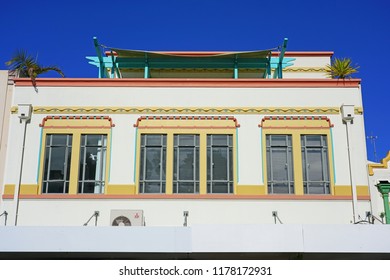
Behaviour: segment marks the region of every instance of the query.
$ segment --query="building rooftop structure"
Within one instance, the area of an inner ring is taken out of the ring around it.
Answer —
[[[97,53],[97,57],[87,57],[91,63],[99,68],[99,78],[163,78],[182,77],[211,78],[282,78],[282,69],[288,66],[292,65],[293,58],[284,58],[288,39],[284,39],[283,45],[279,49],[279,53],[278,57],[272,57],[272,49],[258,51],[236,52],[155,52],[146,51],[129,50],[107,47],[100,44],[95,36],[94,41],[95,48]]]
[[[270,252],[263,239],[254,237],[250,232],[265,232],[271,240],[272,253],[380,253],[381,257],[389,257],[387,245],[379,250],[380,242],[368,242],[367,236],[379,232],[380,236],[387,234],[380,216],[384,208],[378,190],[368,179],[363,107],[360,79],[336,80],[326,76],[325,68],[334,52],[288,52],[284,41],[282,48],[251,52],[145,52],[103,47],[94,39],[97,56],[87,58],[98,70],[98,78],[36,78],[39,95],[35,92],[30,79],[14,79],[7,138],[2,140],[6,149],[4,178],[1,184],[0,213],[8,212],[8,226],[18,224],[22,236],[37,227],[49,227],[53,237],[58,229],[67,232],[76,226],[74,239],[84,240],[82,225],[95,226],[97,235],[107,232],[113,241],[124,232],[135,237],[164,233],[163,239],[172,241],[171,231],[184,238],[178,250],[172,242],[169,251],[209,257],[233,248],[236,253],[261,255]],[[323,227],[335,232],[339,239],[332,238],[331,252],[313,245],[325,237]],[[212,249],[207,238],[207,232],[224,232],[227,227],[231,232]],[[242,240],[234,248],[226,245],[233,234],[249,236],[255,252]],[[160,239],[141,252],[131,251],[132,242],[126,248],[131,256],[143,253],[161,252]],[[58,252],[62,254],[64,250],[85,250],[82,244],[65,242]],[[281,247],[277,237],[303,233],[307,236],[298,240],[285,239]],[[355,233],[356,240],[345,247],[344,236]],[[118,249],[108,240],[101,244],[105,251]],[[13,235],[12,230],[0,230],[0,238]],[[28,243],[14,249],[34,251]],[[356,250],[350,248],[364,243],[364,248]],[[4,257],[11,249],[5,245],[0,251],[5,250]],[[355,232],[373,227],[362,235]],[[306,237],[314,241],[308,248]],[[129,226],[125,229],[113,228],[118,225]],[[0,224],[7,222],[1,215]]]

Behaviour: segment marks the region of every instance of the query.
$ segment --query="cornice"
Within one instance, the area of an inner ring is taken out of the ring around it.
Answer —
[[[187,88],[185,87],[216,88],[358,88],[362,80],[358,79],[307,79],[302,78],[296,79],[291,79],[287,78],[283,79],[195,79],[177,78],[173,79],[169,78],[151,78],[147,79],[133,78],[116,79],[102,78],[38,78],[36,81],[36,87],[180,87]],[[19,78],[14,80],[16,87],[32,87],[31,79],[25,78]]]
[[[184,115],[203,114],[224,115],[228,114],[241,115],[335,115],[340,114],[340,107],[123,107],[101,106],[91,107],[69,106],[33,106],[33,113],[37,114],[114,114],[178,114]],[[363,108],[359,107],[355,107],[355,114],[359,115],[363,115]],[[16,114],[18,110],[18,106],[14,106],[10,109],[12,114]]]

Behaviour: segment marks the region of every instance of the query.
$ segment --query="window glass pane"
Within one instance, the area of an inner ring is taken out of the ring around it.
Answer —
[[[213,135],[212,138],[212,145],[215,146],[221,145],[226,146],[228,146],[229,142],[228,144],[228,139],[227,135]]]
[[[155,135],[151,134],[149,135],[145,135],[146,137],[146,145],[149,146],[160,146],[164,143],[162,143],[161,135]]]
[[[187,135],[183,134],[185,135],[177,135],[179,140],[178,143],[179,146],[194,146],[195,142],[194,144],[194,135]]]
[[[106,163],[107,135],[95,134],[83,134],[81,137],[80,158],[79,167],[79,193],[100,193],[104,192],[105,169]]]
[[[199,180],[199,147],[197,146],[199,142],[199,135],[190,135],[185,134],[183,135],[174,135],[174,187],[174,193],[193,193],[198,192],[198,188],[195,186],[198,184],[197,180]]]
[[[307,161],[309,174],[308,175],[308,180],[311,181],[321,181],[324,179],[323,175],[323,169],[322,155],[321,150],[317,149],[316,150],[312,149],[308,149],[307,152]]]
[[[52,182],[48,182],[47,194],[48,193],[64,193],[64,182],[62,181],[50,181]]]
[[[232,142],[233,138],[232,135],[207,135],[207,177],[208,187],[207,191],[210,193],[233,193],[233,151]]]
[[[177,192],[180,193],[195,193],[197,188],[196,187],[194,184],[194,183],[193,183],[182,182],[178,183],[178,188]]]
[[[304,186],[304,193],[309,194],[329,194],[330,192],[328,157],[326,135],[301,135],[302,151],[302,163]]]
[[[228,149],[226,148],[219,148],[215,147],[212,152],[213,160],[213,179],[216,180],[226,180],[227,178],[227,165],[228,161],[227,160],[227,153]]]
[[[268,193],[294,193],[293,163],[292,154],[292,135],[266,135],[266,141],[267,145],[266,152],[268,184]]]
[[[161,186],[159,182],[146,182],[145,184],[145,188],[144,192],[147,193],[160,193],[161,191]]]
[[[161,164],[161,149],[159,148],[147,148],[146,153],[146,174],[145,179],[148,180],[156,180],[160,179],[161,173],[161,168],[160,170]]]
[[[87,141],[86,145],[89,146],[105,146],[106,144],[104,140],[106,139],[106,137],[102,135],[88,135],[87,137]]]
[[[273,180],[286,181],[288,180],[287,156],[287,152],[286,149],[274,149],[272,152],[272,170]]]
[[[71,148],[72,136],[64,134],[47,134],[46,139],[45,148],[43,177],[42,186],[43,186],[42,191],[44,193],[62,193],[67,192],[67,183],[69,179],[70,173],[71,152]]]
[[[182,180],[193,180],[194,178],[194,149],[190,148],[186,149],[182,148],[180,149],[178,165],[179,163],[179,175],[180,173],[179,179]]]
[[[229,183],[225,182],[214,182],[212,188],[212,192],[215,193],[229,193]]]
[[[152,134],[142,134],[141,139],[140,166],[139,189],[140,193],[158,193],[165,192],[166,163],[166,135]]]
[[[195,174],[195,178],[198,182],[199,178],[199,148],[196,148],[195,151],[196,155],[195,162],[195,166],[196,170]],[[197,137],[198,139],[199,141],[199,137]]]
[[[306,135],[306,146],[315,146],[320,147],[321,145],[321,135]]]
[[[52,134],[54,135],[51,135],[51,146],[66,146],[67,142],[67,135],[56,134]]]
[[[52,180],[53,179],[64,179],[65,159],[65,157],[66,147],[52,147],[51,150],[51,162],[50,166],[49,177],[48,179]]]
[[[271,145],[274,146],[287,146],[287,136],[285,135],[271,135]]]
[[[210,181],[211,181],[211,177],[212,165],[213,165],[211,161],[211,148],[207,148],[207,180]]]
[[[273,192],[275,193],[284,194],[288,194],[289,192],[289,187],[288,183],[276,183],[274,184],[273,185]]]

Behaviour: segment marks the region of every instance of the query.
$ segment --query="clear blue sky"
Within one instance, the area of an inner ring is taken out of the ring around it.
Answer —
[[[365,112],[366,134],[378,136],[376,143],[378,159],[382,159],[390,148],[389,102],[390,98],[388,56],[390,52],[390,0],[330,0],[326,1],[304,0],[282,0],[278,1],[248,0],[201,0],[91,1],[75,0],[61,1],[22,1],[4,1],[1,6],[0,69],[8,69],[4,64],[18,48],[27,49],[32,55],[38,55],[39,62],[43,65],[57,65],[62,69],[67,77],[97,77],[97,68],[88,64],[84,56],[95,55],[92,38],[97,35],[100,43],[114,47],[147,50],[251,50],[272,48],[280,45],[285,37],[289,38],[288,51],[334,51],[334,57],[348,57],[360,66],[359,73],[354,76],[362,79],[363,99]],[[369,159],[374,160],[372,143],[367,142]]]

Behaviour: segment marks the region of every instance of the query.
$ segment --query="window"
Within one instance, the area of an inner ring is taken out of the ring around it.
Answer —
[[[328,155],[328,151],[327,140],[326,135],[301,135],[302,163],[303,174],[304,194],[330,194],[330,179],[329,172]]]
[[[46,136],[44,169],[43,176],[43,180],[42,193],[68,193],[69,189],[70,167],[71,158],[72,142],[72,135],[64,134],[47,134]]]
[[[107,135],[97,134],[81,134],[80,156],[79,167],[78,192],[81,193],[104,193],[105,175],[106,163],[107,141]]]
[[[46,116],[40,125],[42,128],[42,145],[40,151],[39,176],[38,180],[40,193],[64,193],[73,195],[89,193],[92,194],[104,194],[107,190],[107,180],[109,169],[107,158],[109,158],[111,135],[111,129],[114,125],[111,118],[107,116]]]
[[[173,193],[199,193],[199,135],[175,134],[174,137],[174,157],[173,180]]]
[[[141,137],[140,171],[139,190],[140,193],[165,193],[166,183],[166,156],[167,136],[164,134],[142,134]]]
[[[233,139],[232,135],[221,135],[213,134],[211,135],[207,135],[207,193],[233,193]]]
[[[294,184],[292,152],[292,135],[266,135],[266,146],[267,166],[268,188],[268,193],[273,194],[273,193],[284,194],[294,194]]]
[[[149,193],[175,195],[179,197],[185,194],[188,198],[192,194],[227,194],[234,193],[234,183],[236,179],[234,175],[235,160],[234,149],[239,124],[235,118],[230,116],[167,116],[143,116],[137,119],[136,128],[136,134],[137,152],[134,159],[134,164],[136,168],[136,193]]]

